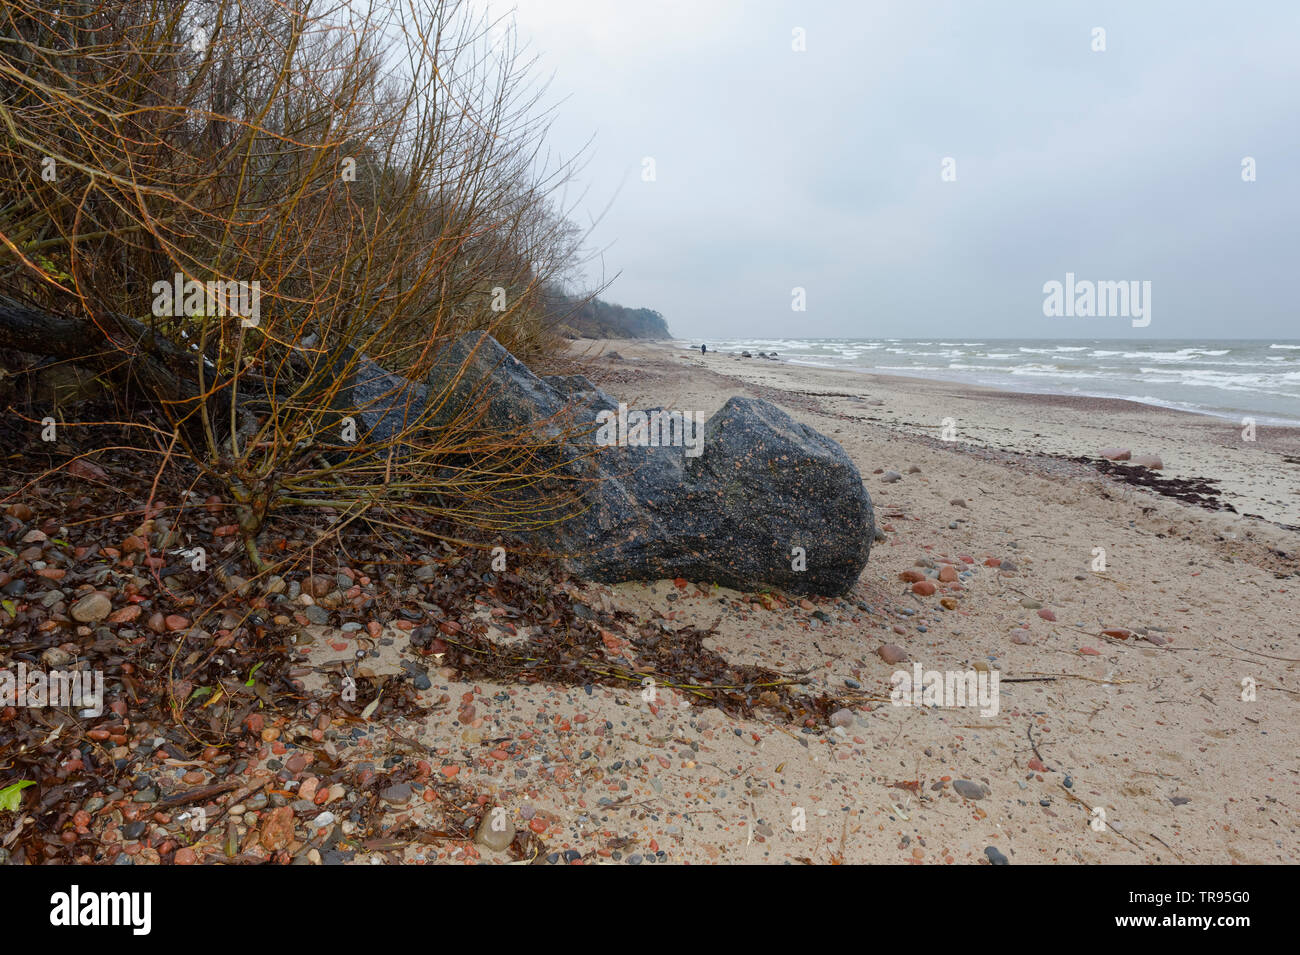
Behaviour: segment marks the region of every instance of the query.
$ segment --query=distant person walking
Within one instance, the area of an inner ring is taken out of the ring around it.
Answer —
[[[706,353],[707,349],[706,345],[702,343],[700,347],[701,353],[702,355]]]

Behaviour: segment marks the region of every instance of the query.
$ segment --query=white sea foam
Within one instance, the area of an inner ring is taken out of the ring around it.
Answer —
[[[779,352],[782,359],[793,363],[959,380],[1005,388],[1127,398],[1135,401],[1227,415],[1255,414],[1260,421],[1300,420],[1300,369],[1300,343],[1162,341],[1144,342],[1138,339],[1018,340],[957,342],[938,339],[908,340],[892,338],[821,340],[777,337],[709,342],[710,350]]]

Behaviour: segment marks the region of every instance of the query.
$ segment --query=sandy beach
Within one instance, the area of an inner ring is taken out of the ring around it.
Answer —
[[[515,826],[543,833],[549,861],[970,864],[1009,863],[1293,863],[1298,859],[1300,700],[1296,533],[1298,480],[1295,433],[1262,431],[1255,447],[1239,448],[1221,422],[1119,402],[1085,402],[978,391],[945,384],[687,352],[677,345],[618,342],[578,343],[583,354],[618,353],[590,361],[590,377],[621,401],[712,412],[734,393],[764,397],[841,442],[861,470],[883,535],[851,595],[812,600],[730,591],[699,580],[584,587],[580,596],[598,610],[632,610],[667,627],[716,627],[708,644],[736,663],[756,662],[797,676],[807,686],[857,700],[828,732],[773,719],[738,720],[660,686],[651,702],[640,691],[436,682],[431,691],[464,701],[421,725],[397,726],[506,809]],[[1272,521],[1194,506],[1108,477],[1066,459],[1116,445],[1162,456],[1169,476],[1220,478],[1223,501]],[[919,664],[926,670],[1000,675],[998,710],[907,706],[890,702],[891,675]],[[406,849],[409,861],[507,860],[486,848]],[[940,569],[936,594],[919,596],[900,574]],[[958,420],[958,440],[945,442],[935,434],[945,416]],[[1095,548],[1105,548],[1105,572],[1094,570]],[[421,821],[421,807],[396,820]]]
[[[215,815],[190,846],[176,841],[181,814],[155,811],[109,786],[85,802],[83,825],[107,860],[240,862],[521,864],[817,864],[1294,863],[1297,859],[1300,717],[1298,438],[1294,430],[1261,428],[1249,443],[1230,422],[1119,401],[1011,394],[945,383],[687,351],[680,343],[576,341],[575,363],[616,401],[709,416],[734,395],[762,398],[843,444],[873,501],[877,536],[865,569],[847,593],[829,599],[740,591],[685,578],[613,585],[580,582],[511,556],[522,591],[467,582],[474,595],[448,612],[440,582],[483,558],[447,545],[405,585],[372,577],[364,561],[340,560],[332,575],[291,581],[293,617],[282,616],[294,704],[259,709],[252,676],[229,687],[243,699],[232,749],[206,748],[193,759],[173,741],[145,794],[151,800],[202,797]],[[590,644],[577,653],[587,671],[530,677],[527,663],[580,614]],[[415,631],[432,618],[432,633],[500,645],[511,666],[480,671]],[[105,733],[119,758],[158,741],[120,699]],[[1114,446],[1163,459],[1163,470],[1108,470],[1097,452]],[[650,648],[692,646],[699,639],[711,670],[655,663]],[[189,622],[124,604],[113,619],[154,633]],[[724,713],[702,689],[735,687],[753,707]],[[776,671],[770,690],[734,674],[744,666]],[[938,699],[902,691],[901,674],[923,687],[945,680]],[[784,707],[793,699],[828,701],[817,718]],[[342,624],[322,606],[365,606],[361,618]],[[356,701],[339,707],[342,672],[358,677]],[[227,645],[239,617],[226,613],[218,633]],[[145,816],[172,827],[145,838]]]
[[[84,824],[104,851],[145,865],[165,860],[310,863],[801,864],[1295,863],[1297,855],[1300,719],[1298,440],[1295,431],[1261,427],[1248,443],[1231,422],[1119,401],[1011,394],[947,383],[689,351],[679,343],[575,341],[574,364],[617,401],[709,416],[734,395],[763,398],[843,445],[872,499],[877,533],[866,567],[847,593],[828,599],[736,590],[686,578],[614,585],[585,583],[509,558],[528,590],[471,585],[475,595],[445,614],[431,585],[483,556],[447,546],[405,586],[374,580],[364,562],[340,561],[333,575],[291,581],[293,616],[275,617],[288,631],[295,705],[259,710],[249,676],[234,749],[207,748],[193,760],[174,742],[148,798],[182,798],[221,778],[210,812],[226,817],[182,849],[172,834],[181,816],[158,813],[171,827],[141,841],[147,809],[111,787],[87,802]],[[576,652],[602,679],[529,677],[526,663],[559,628],[556,600],[582,619],[592,645]],[[432,612],[436,633],[500,645],[512,666],[478,671],[414,633]],[[700,639],[710,670],[654,665],[650,647],[681,647]],[[1163,470],[1113,470],[1097,453],[1115,447],[1162,458]],[[754,708],[723,712],[706,692],[735,685]],[[366,606],[363,619],[341,624],[305,593],[326,604]],[[339,709],[340,673],[361,680],[355,702]],[[776,672],[768,691],[735,673],[746,666]],[[109,722],[112,753],[127,758],[127,726]],[[945,681],[938,699],[903,691],[900,674],[924,687]],[[828,701],[818,717],[784,708],[792,699]],[[134,747],[156,745],[150,723],[133,720]],[[155,612],[144,624],[150,633],[188,622]],[[113,613],[126,626],[148,615],[126,605]]]

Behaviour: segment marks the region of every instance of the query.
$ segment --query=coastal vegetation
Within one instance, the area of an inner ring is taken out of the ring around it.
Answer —
[[[460,375],[442,373],[427,401],[409,402],[398,428],[375,429],[359,418],[363,392],[387,406],[393,397],[366,385],[382,373],[423,384],[445,345],[469,331],[487,331],[523,361],[555,361],[567,313],[623,311],[585,297],[565,298],[562,310],[548,290],[571,285],[585,237],[559,202],[573,160],[556,161],[545,151],[549,112],[510,26],[455,0],[336,5],[307,0],[128,0],[122,3],[19,0],[4,4],[0,56],[0,343],[9,379],[56,362],[76,366],[110,388],[112,427],[91,427],[63,406],[27,407],[32,442],[45,426],[135,448],[154,467],[180,468],[234,506],[246,554],[259,573],[270,567],[262,542],[275,515],[323,507],[342,520],[392,520],[398,507],[430,534],[511,527],[519,488],[539,479],[538,432],[487,427],[470,406],[453,416],[437,414]]]

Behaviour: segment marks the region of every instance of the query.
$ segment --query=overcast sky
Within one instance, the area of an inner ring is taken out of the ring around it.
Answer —
[[[1300,337],[1297,279],[1300,267],[1300,2],[1266,2],[827,0],[812,2],[708,0],[517,0],[515,21],[561,103],[551,142],[565,153],[596,137],[582,180],[589,215],[609,207],[591,239],[605,254],[590,272],[618,276],[604,298],[662,311],[677,338],[770,336],[865,337]],[[1126,318],[1045,318],[1043,285],[1069,272],[1079,279],[1151,281],[1151,324],[1137,329]],[[806,312],[792,311],[792,288],[806,288]],[[1243,182],[1243,157],[1255,159],[1257,181]],[[956,181],[942,180],[945,157],[955,160]],[[1093,52],[1095,27],[1104,28],[1105,52]],[[792,50],[796,27],[805,31],[806,52]],[[642,180],[644,158],[653,158],[655,181]]]

